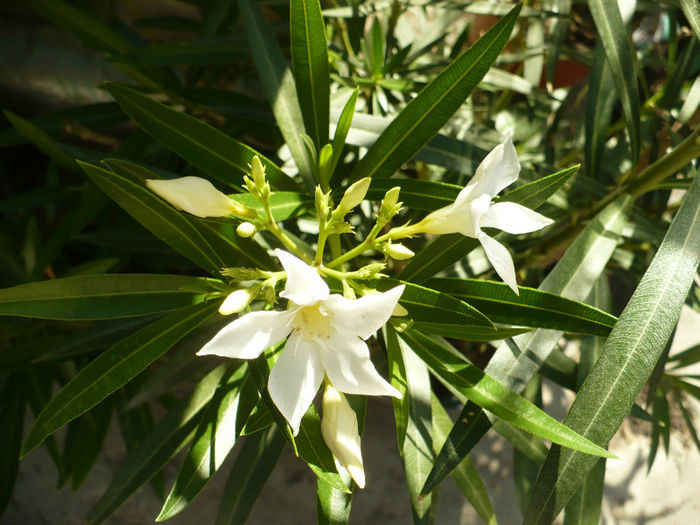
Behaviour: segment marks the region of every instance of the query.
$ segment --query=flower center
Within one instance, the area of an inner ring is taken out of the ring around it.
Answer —
[[[331,313],[326,310],[321,301],[312,305],[303,307],[297,312],[293,322],[294,328],[299,331],[304,338],[309,339],[329,339],[332,333],[332,325],[333,317]]]

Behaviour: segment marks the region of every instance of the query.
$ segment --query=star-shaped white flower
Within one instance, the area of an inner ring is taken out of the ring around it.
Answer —
[[[368,338],[388,321],[404,289],[403,284],[381,294],[369,294],[357,300],[350,300],[338,294],[331,294],[327,285],[316,270],[291,254],[278,249],[274,251],[287,273],[286,287],[279,295],[289,300],[287,311],[259,311],[246,314],[225,327],[199,351],[198,355],[212,354],[231,358],[254,359],[266,349],[288,337],[285,347],[270,374],[268,389],[274,403],[287,420],[296,434],[303,416],[313,400],[325,376],[338,391],[352,394],[401,396],[401,394],[379,375],[370,360],[369,349],[364,340]]]
[[[492,199],[502,190],[517,180],[520,170],[520,165],[509,133],[503,141],[488,154],[478,167],[475,174],[467,186],[460,191],[454,203],[431,213],[415,226],[420,232],[440,234],[459,233],[479,240],[489,260],[500,277],[518,295],[518,291],[513,261],[505,246],[483,232],[482,228],[495,228],[514,234],[528,233],[539,230],[552,223],[552,220],[524,206],[510,202],[501,202],[493,203]]]

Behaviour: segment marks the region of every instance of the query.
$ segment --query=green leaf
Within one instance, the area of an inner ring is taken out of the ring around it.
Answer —
[[[523,398],[508,389],[493,378],[480,370],[455,351],[415,330],[411,329],[400,334],[413,350],[448,387],[463,399],[467,398],[509,423],[532,434],[594,456],[613,457],[607,450],[584,438],[551,417]]]
[[[273,425],[263,432],[259,432],[246,438],[230,473],[221,498],[215,525],[237,525],[245,522],[254,504],[262,489],[273,470],[282,451],[285,440],[278,428]]]
[[[147,274],[107,274],[63,278],[24,284],[0,290],[0,315],[11,315],[49,319],[74,320],[108,319],[139,316],[168,311],[200,303],[214,290],[211,279],[184,276]]]
[[[171,66],[182,65],[198,66],[221,65],[229,65],[233,62],[248,58],[248,54],[241,50],[241,39],[228,35],[216,37],[204,37],[153,44],[143,48],[138,48],[127,57],[135,64],[140,65]]]
[[[201,257],[219,261],[228,266],[235,265],[242,258],[247,260],[246,264],[266,268],[270,266],[271,260],[263,248],[251,239],[244,239],[235,234],[235,225],[231,220],[205,219],[177,211],[150,192],[145,185],[145,180],[160,177],[148,169],[133,163],[117,159],[107,159],[103,162],[119,175],[129,180],[127,184],[120,178],[114,178],[113,182],[123,184],[129,196],[117,191],[113,198],[155,235],[174,247],[179,246],[180,251],[185,250],[194,257],[199,255],[194,253],[195,249],[206,253]],[[294,202],[303,199],[296,193],[280,192],[280,197],[276,191],[271,199],[274,207],[273,215],[283,216],[288,213],[297,213],[298,209]],[[238,193],[235,198],[249,204],[250,199]],[[145,204],[141,206],[131,200],[134,195],[143,200]],[[181,239],[185,233],[192,235],[192,239]],[[170,230],[182,227],[183,234]],[[154,211],[150,213],[144,209],[147,205]],[[163,218],[153,217],[155,213]],[[218,274],[219,266],[214,271]],[[197,246],[192,248],[193,241]]]
[[[392,178],[374,178],[368,191],[366,199],[380,201],[391,188],[400,186],[400,199],[404,207],[426,211],[434,211],[453,203],[462,187],[458,185],[414,179]]]
[[[120,106],[146,133],[185,160],[217,180],[233,186],[243,186],[243,176],[249,173],[249,164],[254,156],[258,156],[266,170],[266,175],[272,187],[284,190],[298,190],[297,184],[283,172],[271,161],[253,149],[237,141],[206,123],[157,102],[150,98],[120,84],[108,83],[107,88]]]
[[[161,521],[168,520],[186,508],[205,486],[220,467],[237,441],[240,419],[248,416],[238,412],[243,379],[248,368],[244,362],[218,390],[208,406],[196,431],[192,446],[188,452],[171,490],[156,520]]]
[[[423,282],[461,259],[480,244],[478,240],[458,234],[441,235],[429,244],[414,257],[398,275],[401,280],[416,282]],[[550,175],[539,179],[509,192],[499,199],[498,202],[514,202],[535,210],[567,182],[578,169],[578,165]]]
[[[188,399],[182,402],[168,412],[156,425],[135,451],[129,454],[126,462],[115,476],[107,489],[89,515],[88,525],[96,525],[104,521],[140,487],[165,466],[194,436],[198,420],[197,416],[215,394],[223,377],[227,372],[227,366],[220,365],[204,377],[198,384]]]
[[[589,305],[551,293],[526,287],[519,287],[520,295],[516,296],[508,288],[506,284],[490,281],[473,279],[435,278],[426,282],[426,287],[452,295],[470,304],[486,315],[493,322],[599,335],[606,336],[617,321],[616,317]]]
[[[94,165],[78,162],[86,174],[110,197],[135,219],[156,236],[201,267],[211,273],[216,273],[219,268],[223,266],[224,262],[206,240],[184,216],[158,197],[144,185],[139,185],[113,172]]]
[[[600,37],[601,41],[613,79],[616,84],[627,123],[633,160],[638,158],[640,150],[640,105],[637,84],[637,77],[634,64],[636,57],[634,48],[621,14],[617,3],[604,0],[588,0],[588,5]]]
[[[540,289],[581,301],[587,297],[595,281],[605,267],[616,246],[625,223],[630,202],[628,198],[612,203],[591,222],[576,239],[559,262],[541,284]],[[533,375],[547,359],[561,336],[561,331],[539,329],[533,332],[516,337],[512,343],[502,343],[486,367],[487,372],[517,393],[522,390]],[[441,451],[424,491],[428,491],[446,477],[450,469],[477,443],[490,427],[489,420],[493,418],[476,409],[469,409],[473,414],[470,420],[463,422],[461,417],[447,441],[451,446]]]
[[[320,525],[347,525],[349,521],[353,494],[341,491],[332,487],[320,479],[317,479],[317,523]],[[352,481],[348,474],[347,481],[349,485]]]
[[[389,323],[383,328],[383,332],[386,347],[390,381],[391,385],[401,393],[401,397],[392,397],[392,401],[395,421],[398,446],[398,450],[403,450],[408,420],[408,404],[406,371],[402,351],[402,346],[407,344],[402,339],[398,338],[396,331]]]
[[[82,414],[99,403],[110,394],[127,383],[147,367],[189,332],[215,312],[218,304],[203,304],[182,309],[167,316],[138,331],[110,348],[82,369],[44,408],[37,418],[25,441],[23,456],[28,453],[37,446],[47,437],[68,422]]]
[[[250,0],[238,0],[239,9],[255,65],[265,94],[272,107],[276,122],[300,172],[310,189],[313,185],[311,178],[312,168],[303,143],[302,135],[307,134],[298,100],[297,91],[291,70],[269,25],[262,15],[256,3]]]
[[[700,6],[693,0],[679,0],[680,5],[683,12],[688,20],[689,23],[695,33],[696,37],[700,40]]]
[[[314,207],[314,200],[305,194],[294,192],[273,192],[270,197],[270,209],[275,220],[279,222],[302,215]],[[250,193],[237,194],[229,195],[229,197],[248,206],[260,212],[261,216],[264,216],[264,209],[258,200]]]
[[[330,164],[329,172],[334,175],[338,163],[342,156],[346,141],[347,136],[352,124],[357,100],[359,93],[359,88],[355,88],[345,105],[339,117],[336,125],[332,143],[332,151],[333,155]]]
[[[484,482],[475,466],[467,454],[451,473],[452,477],[465,497],[472,505],[483,522],[488,525],[497,525],[497,519]],[[431,405],[433,421],[433,449],[437,454],[442,447],[452,427],[452,420],[440,402],[434,392],[431,396]]]
[[[433,504],[434,498],[430,495],[421,495],[421,488],[432,466],[434,456],[433,447],[431,397],[432,392],[429,373],[425,362],[407,345],[399,345],[406,373],[407,396],[406,403],[407,419],[406,438],[403,443],[402,456],[410,500],[415,524],[428,524],[432,522]]]
[[[495,61],[503,49],[510,35],[521,8],[519,4],[496,24],[481,38],[429,83],[399,114],[381,135],[354,169],[351,175],[351,182],[364,177],[375,177],[390,176],[417,153],[442,127],[462,104]]]
[[[470,326],[478,326],[492,328],[490,320],[475,308],[462,301],[444,293],[411,283],[397,281],[393,279],[383,279],[371,282],[378,290],[384,292],[402,283],[405,287],[400,299],[400,304],[405,307],[412,319],[416,322],[462,324]]]
[[[607,182],[607,178],[603,176],[603,157],[608,136],[608,130],[613,110],[618,98],[614,78],[605,57],[605,52],[599,41],[595,47],[593,64],[588,84],[589,88],[586,106],[585,125],[586,138],[585,143],[585,160],[586,172],[591,179]]]
[[[329,64],[325,28],[319,0],[291,0],[290,5],[290,41],[292,63],[297,92],[306,130],[314,141],[317,152],[328,142],[330,97],[330,83]]]
[[[696,177],[652,262],[607,340],[602,353],[581,389],[564,421],[575,430],[595,442],[606,445],[615,433],[630,410],[638,393],[652,372],[678,320],[683,303],[696,273],[700,256],[700,179]],[[597,460],[553,446],[543,467],[525,516],[525,523],[550,523],[578,488],[584,474],[594,466]]]
[[[587,474],[580,488],[571,500],[567,503],[564,518],[564,525],[596,525],[600,523],[601,506],[603,494],[606,460],[601,457]]]

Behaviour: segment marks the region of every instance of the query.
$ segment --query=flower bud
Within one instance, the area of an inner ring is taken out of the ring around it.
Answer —
[[[251,237],[256,233],[256,229],[255,225],[249,222],[243,222],[236,227],[236,232],[238,236],[246,238]]]
[[[372,263],[361,268],[357,270],[357,274],[359,279],[371,279],[376,277],[386,266],[384,263]]]
[[[240,289],[230,293],[219,308],[219,313],[222,315],[229,315],[237,313],[241,311],[247,307],[255,296],[247,289]]]
[[[379,219],[387,224],[400,209],[402,204],[398,202],[400,187],[393,187],[386,193],[384,198],[382,201],[379,213]]]
[[[251,172],[253,179],[255,185],[260,188],[265,184],[266,180],[265,173],[265,169],[257,155],[255,155],[251,161]]]
[[[413,251],[401,244],[390,244],[386,246],[385,251],[386,254],[393,259],[399,261],[408,259],[414,256],[415,254]]]
[[[365,476],[361,452],[361,441],[358,429],[357,417],[345,398],[345,396],[330,385],[326,385],[323,397],[323,412],[321,424],[322,435],[325,443],[331,451],[339,471],[343,469],[348,472],[359,488],[365,488]]]
[[[215,188],[208,180],[199,177],[188,176],[180,178],[164,180],[158,179],[146,179],[146,184],[149,189],[178,209],[199,217],[222,217],[234,214],[244,214],[248,211],[242,206]]]
[[[315,193],[315,205],[317,212],[319,218],[323,221],[327,219],[330,208],[329,205],[329,194],[323,192],[320,186],[316,186]]]
[[[349,212],[363,201],[371,183],[371,178],[366,177],[354,183],[346,190],[338,206],[338,209],[345,213]]]

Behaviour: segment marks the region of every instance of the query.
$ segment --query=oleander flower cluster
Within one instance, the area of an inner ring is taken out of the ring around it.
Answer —
[[[519,177],[520,165],[510,135],[487,155],[468,184],[459,193],[454,202],[429,214],[419,222],[391,228],[391,221],[401,208],[398,186],[387,192],[379,207],[374,228],[358,245],[344,253],[334,253],[330,261],[325,252],[328,239],[353,230],[344,217],[364,200],[371,181],[366,177],[348,188],[337,206],[333,207],[330,192],[317,186],[315,203],[319,226],[315,257],[311,255],[278,225],[270,204],[271,192],[259,157],[252,158],[250,177],[245,178],[246,188],[261,205],[253,209],[222,193],[206,180],[196,177],[146,181],[149,188],[176,208],[199,217],[229,217],[239,222],[237,233],[245,238],[267,230],[284,248],[273,249],[282,271],[258,269],[224,269],[223,274],[231,278],[235,288],[223,300],[219,310],[222,315],[240,314],[201,348],[197,355],[214,355],[236,359],[255,359],[264,354],[277,357],[266,384],[272,402],[289,424],[294,435],[299,432],[302,420],[322,386],[322,435],[335,460],[339,472],[346,472],[361,489],[365,480],[357,418],[345,394],[401,397],[400,392],[381,376],[371,361],[368,340],[394,316],[407,313],[399,303],[405,288],[400,284],[380,294],[365,283],[381,277],[385,264],[377,262],[348,271],[345,264],[368,252],[380,253],[399,262],[415,255],[397,240],[421,234],[437,235],[455,233],[478,239],[495,271],[517,295],[518,291],[513,259],[505,246],[482,229],[492,228],[515,234],[533,232],[552,224],[551,220],[521,205],[509,202],[493,202],[497,195]],[[342,283],[342,293],[332,293],[328,283],[329,277]]]

